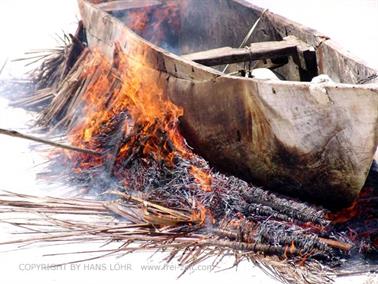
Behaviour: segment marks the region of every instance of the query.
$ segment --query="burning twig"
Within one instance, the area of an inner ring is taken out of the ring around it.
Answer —
[[[319,238],[319,241],[325,244],[326,244],[331,247],[343,250],[344,251],[349,251],[351,250],[353,246],[350,244],[336,240],[329,239],[323,238]]]
[[[28,140],[60,148],[68,150],[96,156],[102,156],[103,154],[92,150],[80,148],[78,147],[67,145],[55,142],[29,135],[23,134],[13,130],[8,130],[0,128],[0,134],[9,136]]]

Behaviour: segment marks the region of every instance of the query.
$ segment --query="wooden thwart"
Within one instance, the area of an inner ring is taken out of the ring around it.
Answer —
[[[185,58],[207,66],[212,66],[237,63],[250,61],[255,60],[268,59],[291,56],[297,54],[297,45],[295,42],[287,41],[274,41],[270,42],[266,42],[252,43],[249,48],[238,48],[224,47],[190,54],[182,56]]]
[[[148,7],[161,5],[162,4],[160,1],[156,0],[121,0],[119,1],[112,1],[98,4],[97,7],[107,12],[118,11],[133,9],[143,8]]]

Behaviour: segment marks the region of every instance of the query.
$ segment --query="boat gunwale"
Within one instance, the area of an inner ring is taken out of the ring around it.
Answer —
[[[334,49],[344,56],[349,58],[357,63],[365,66],[375,71],[378,76],[378,68],[371,65],[363,59],[348,50],[339,43],[324,33],[318,30],[290,19],[284,16],[269,10],[265,13],[268,18],[271,17],[278,19],[280,21],[286,21],[290,23],[294,26],[300,27],[313,35],[318,42],[318,46],[313,47],[318,47],[325,42],[332,42],[334,46]],[[243,6],[254,10],[262,13],[265,9],[252,3],[245,0],[229,0],[238,3]],[[338,83],[341,84],[346,84],[344,83]],[[358,83],[354,85],[359,85]]]
[[[225,74],[213,68],[200,64],[169,51],[143,38],[135,32],[119,19],[115,17],[88,0],[78,0],[79,3],[84,3],[90,6],[94,9],[99,10],[114,21],[120,24],[133,36],[142,43],[157,52],[172,59],[199,69],[208,73],[213,76],[213,78],[200,80],[196,79],[192,79],[193,82],[199,82],[211,80],[219,77],[232,79],[253,81],[257,83],[262,82],[268,82],[273,85],[288,85],[305,87],[310,87],[314,83],[302,81],[291,81],[262,79],[242,77],[233,75]],[[363,60],[359,58],[342,47],[336,42],[329,37],[312,28],[308,27],[297,22],[275,13],[268,11],[264,14],[267,18],[271,17],[275,18],[279,21],[286,21],[290,23],[294,26],[303,28],[308,33],[313,36],[315,40],[319,40],[318,45],[313,47],[318,48],[326,42],[330,42],[335,46],[333,49],[356,63],[364,66],[375,71],[375,75],[378,75],[378,70],[370,66]],[[372,83],[359,84],[335,82],[323,83],[320,85],[330,88],[341,88],[351,88],[366,89],[378,91],[378,82],[375,77]],[[261,14],[264,9],[245,0],[228,0],[242,5],[246,8],[255,10]],[[169,73],[170,75],[175,76],[175,74]],[[184,80],[186,79],[180,78],[178,78]]]

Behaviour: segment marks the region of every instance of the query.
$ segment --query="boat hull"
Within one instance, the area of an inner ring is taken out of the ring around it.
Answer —
[[[194,149],[219,168],[271,189],[321,203],[329,207],[336,208],[347,206],[356,198],[362,188],[371,165],[378,141],[378,89],[376,84],[362,85],[332,84],[315,85],[310,83],[251,79],[226,76],[215,70],[184,59],[154,45],[138,36],[120,21],[84,0],[79,0],[81,14],[86,30],[89,47],[98,49],[112,60],[115,42],[119,43],[129,58],[137,60],[142,56],[147,64],[142,72],[153,77],[172,101],[183,108],[182,127],[184,135]],[[309,43],[323,45],[316,52],[339,52],[334,49],[329,51],[329,46],[333,44],[310,29],[303,29],[291,22],[292,34]],[[370,76],[374,71],[348,55],[337,53],[340,58],[345,57],[348,65],[363,70],[363,76]],[[343,82],[345,80],[356,82],[361,79],[351,70],[347,75],[333,70],[335,81]],[[321,71],[332,70],[329,64],[320,63]],[[245,5],[245,9],[253,9],[242,1],[234,1]],[[276,24],[279,31],[280,19],[275,17]],[[288,20],[282,18],[281,25],[286,24]],[[318,59],[323,60],[318,53]]]

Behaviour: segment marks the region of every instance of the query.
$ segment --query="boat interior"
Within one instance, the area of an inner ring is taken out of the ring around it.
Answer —
[[[142,0],[100,1],[92,0],[98,7],[117,18],[144,39],[160,47],[184,58],[215,69],[231,76],[255,77],[263,79],[275,79],[291,81],[311,81],[314,77],[324,73],[318,65],[316,46],[302,40],[288,32],[283,24],[278,28],[276,24],[271,22],[271,18],[265,16],[263,11],[253,6],[248,7],[244,0],[182,0],[178,1],[168,0]],[[357,83],[351,80],[329,74],[336,82],[349,83]],[[332,62],[326,62],[329,58],[322,58],[326,65],[332,66]],[[256,72],[263,70],[271,73],[261,72]]]
[[[330,80],[339,83],[359,84],[377,78],[376,71],[368,68],[363,64],[339,53],[338,47],[327,46],[326,51],[318,52],[319,43],[317,39],[329,39],[314,30],[305,27],[272,13],[264,11],[244,0],[120,0],[116,1],[92,0],[90,2],[119,20],[144,39],[168,51],[184,58],[212,68],[231,76],[239,76],[252,78],[310,82],[316,77],[315,81],[326,82]],[[318,80],[318,74],[324,77]]]

